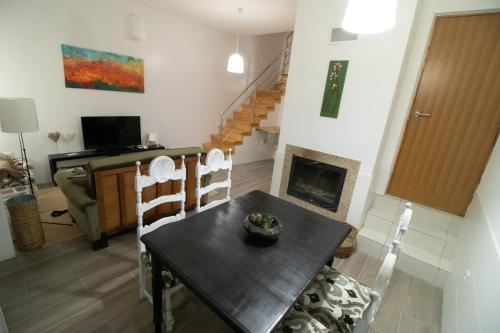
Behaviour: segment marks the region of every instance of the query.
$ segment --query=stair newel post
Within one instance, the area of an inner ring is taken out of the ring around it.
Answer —
[[[226,198],[228,200],[230,200],[231,181],[232,162],[232,150],[233,149],[229,148],[228,157],[229,166],[227,174],[227,182],[228,182]]]
[[[256,124],[256,107],[257,95],[258,87],[258,83],[256,83],[254,95],[253,108],[253,123]]]
[[[181,195],[182,197],[180,214],[183,219],[185,216],[185,206],[186,194],[185,190],[186,172],[185,159],[185,155],[181,155],[181,171],[182,175],[181,184]]]
[[[222,149],[223,130],[223,115],[224,114],[220,115],[219,133],[219,148]]]
[[[196,191],[196,201],[197,199],[196,208],[196,213],[198,213],[201,206],[201,178],[202,174],[201,169],[201,153],[198,153],[197,156],[198,158],[196,168],[196,180],[197,184]]]

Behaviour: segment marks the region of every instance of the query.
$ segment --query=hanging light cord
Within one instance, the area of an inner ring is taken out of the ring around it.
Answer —
[[[241,21],[241,17],[243,10],[243,8],[238,8],[238,13],[239,13],[238,17],[238,21],[237,38],[236,49],[236,53],[238,53],[239,49],[239,39],[240,33]]]

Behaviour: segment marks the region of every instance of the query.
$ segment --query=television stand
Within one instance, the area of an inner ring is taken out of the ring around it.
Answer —
[[[124,150],[115,151],[97,150],[87,150],[75,152],[52,154],[48,155],[51,177],[53,184],[56,185],[54,178],[55,173],[59,170],[67,168],[72,168],[87,165],[89,161],[98,158],[108,156],[113,156],[136,152],[151,150],[165,149],[165,147],[161,145],[154,146],[151,146],[147,148],[143,148],[131,147]]]

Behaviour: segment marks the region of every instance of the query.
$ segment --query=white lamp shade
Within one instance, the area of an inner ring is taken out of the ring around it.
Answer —
[[[35,99],[25,98],[0,98],[0,123],[2,132],[11,133],[24,133],[38,131],[39,128],[35,103]]]
[[[146,40],[146,34],[145,30],[144,23],[139,16],[133,13],[128,13],[130,14],[125,15],[124,27],[124,31],[125,37],[134,41],[142,41]]]
[[[234,53],[229,57],[228,61],[227,70],[228,72],[237,73],[243,73],[244,71],[244,61],[243,57],[239,54],[238,53]]]
[[[342,29],[346,30],[346,31],[359,34],[367,34],[380,33],[389,30],[394,27],[396,15],[396,0],[349,0],[342,25]]]

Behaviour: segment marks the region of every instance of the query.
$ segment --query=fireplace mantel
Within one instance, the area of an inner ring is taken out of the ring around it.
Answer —
[[[346,158],[287,144],[286,146],[284,162],[279,193],[280,197],[295,204],[336,220],[346,222],[348,212],[354,188],[357,178],[361,162]],[[302,158],[311,160],[338,168],[347,170],[343,184],[340,198],[336,211],[326,208],[318,206],[317,203],[312,203],[296,196],[288,194],[288,188],[291,174],[294,155]]]

